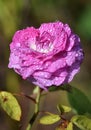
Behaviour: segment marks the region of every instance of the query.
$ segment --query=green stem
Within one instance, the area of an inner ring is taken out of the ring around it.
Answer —
[[[36,97],[36,99],[35,109],[35,113],[38,113],[39,109],[40,95],[41,97],[40,93],[40,89]]]
[[[39,107],[41,94],[42,91],[38,86],[34,89],[33,94],[37,95],[36,96],[36,100],[34,113],[29,123],[30,123],[31,127],[33,127],[33,125],[38,115],[39,111]]]

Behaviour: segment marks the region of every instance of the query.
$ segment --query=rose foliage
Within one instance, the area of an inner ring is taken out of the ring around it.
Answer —
[[[45,89],[53,85],[58,86],[63,84],[68,83],[72,80],[75,74],[79,72],[80,66],[82,62],[83,58],[83,51],[80,42],[80,38],[75,34],[73,32],[68,25],[69,24],[63,24],[62,22],[58,21],[56,22],[50,23],[46,23],[42,24],[39,28],[29,27],[25,29],[17,31],[14,35],[13,39],[10,45],[10,49],[11,53],[10,54],[9,63],[8,67],[14,69],[16,73],[17,73],[22,76],[23,79],[29,79],[33,84],[37,85],[42,88]]]

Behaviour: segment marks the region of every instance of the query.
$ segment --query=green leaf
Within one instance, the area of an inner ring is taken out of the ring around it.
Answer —
[[[40,117],[40,123],[46,125],[54,124],[55,123],[61,119],[59,115],[54,114],[50,114],[45,116],[44,115],[41,119]]]
[[[57,87],[58,86],[53,86],[49,87],[48,91],[49,90],[51,92],[63,90],[64,91],[68,91],[68,93],[71,89],[71,86],[68,84],[64,84],[66,85],[62,85]]]
[[[78,89],[73,87],[73,90],[72,88],[71,92],[68,93],[68,98],[71,105],[79,114],[83,114],[89,112],[87,113],[91,113],[91,103],[85,94]]]
[[[57,91],[61,89],[61,87],[52,86],[48,88],[48,91],[52,92]]]
[[[21,117],[21,110],[20,106],[17,101],[15,97],[10,93],[9,92],[1,91],[0,94],[0,104],[1,106],[8,115],[13,119],[19,121]]]
[[[31,125],[29,123],[26,130],[31,130]]]
[[[71,121],[79,128],[82,130],[91,130],[91,119],[85,116],[81,115],[77,115],[73,117],[72,117]]]
[[[59,112],[64,113],[72,111],[71,110],[71,108],[70,107],[59,104],[57,107]]]
[[[72,122],[70,122],[67,127],[66,130],[73,130],[73,126]]]

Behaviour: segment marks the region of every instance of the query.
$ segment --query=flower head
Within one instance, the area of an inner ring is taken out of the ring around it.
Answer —
[[[72,31],[68,25],[58,21],[59,22],[49,23],[45,23],[41,25],[38,29],[36,29],[33,27],[29,27],[25,29],[17,31],[14,36],[12,41],[10,45],[10,51],[11,51],[10,55],[8,68],[13,68],[15,71],[16,72],[24,78],[22,79],[29,79],[33,83],[44,89],[46,89],[51,86],[54,85],[58,86],[63,84],[68,83],[72,80],[75,74],[79,72],[80,66],[81,62],[82,64],[83,56],[83,51],[80,44],[80,38],[75,34]]]

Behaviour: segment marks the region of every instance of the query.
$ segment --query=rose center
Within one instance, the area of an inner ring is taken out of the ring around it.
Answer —
[[[52,36],[47,32],[43,32],[40,36],[36,37],[36,42],[31,44],[30,46],[32,49],[42,53],[47,53],[53,50],[53,45],[54,37]]]

